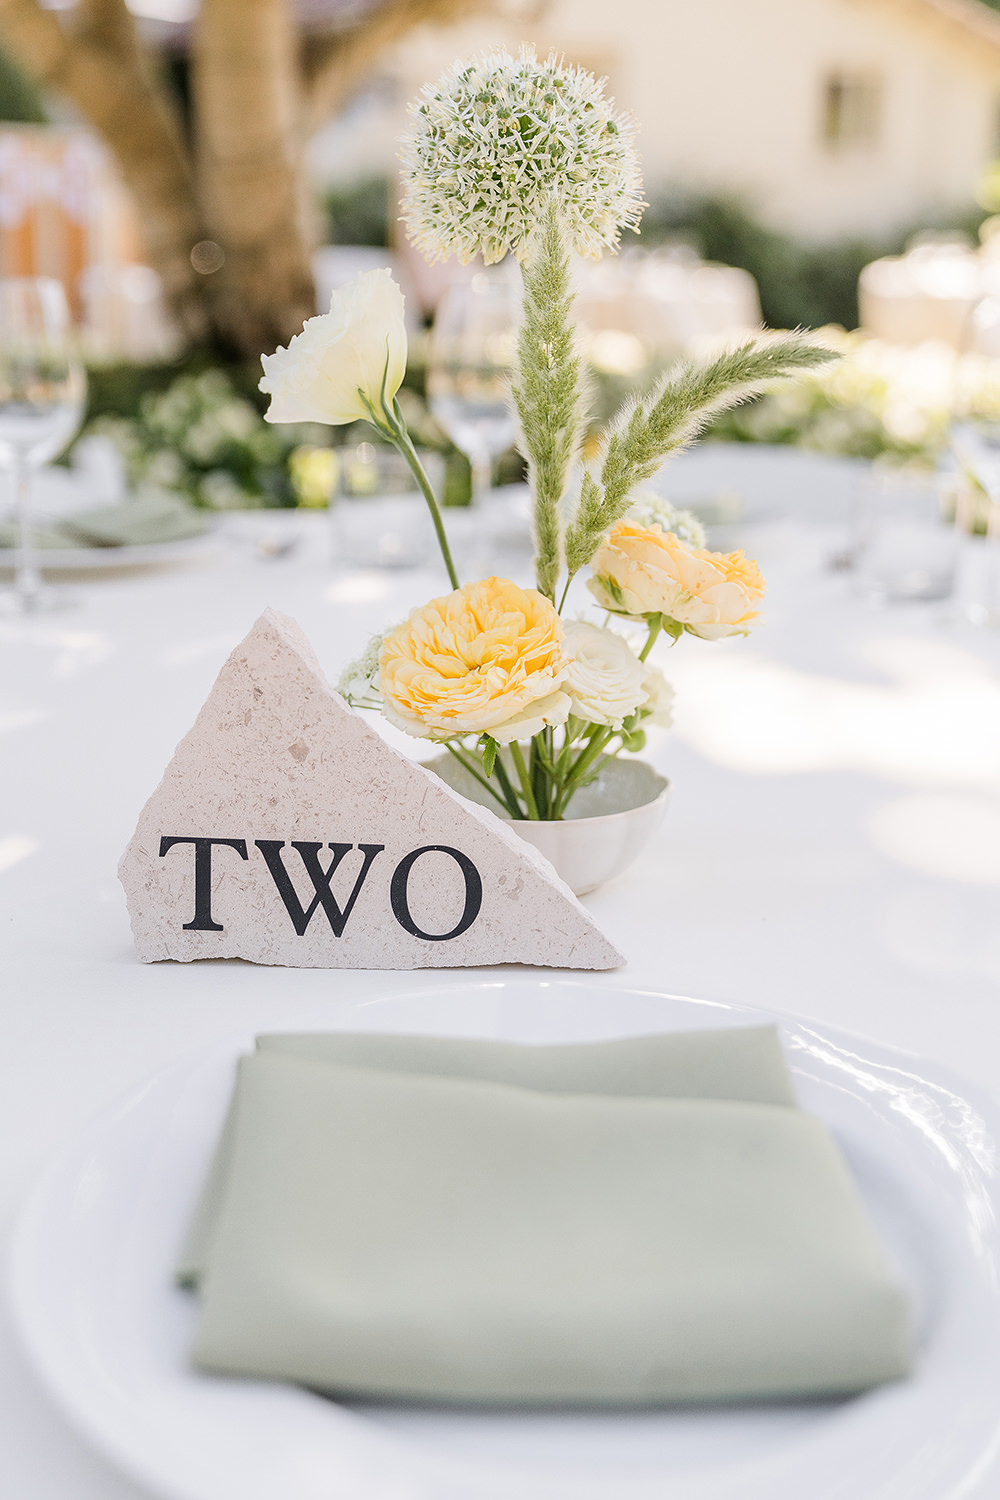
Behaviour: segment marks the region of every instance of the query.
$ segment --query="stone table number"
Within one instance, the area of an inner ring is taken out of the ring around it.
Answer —
[[[287,966],[405,969],[515,963],[607,970],[625,962],[546,860],[492,813],[469,802],[388,745],[328,684],[297,622],[268,609],[229,657],[191,731],[180,743],[159,787],[148,801],[120,865],[138,956],[143,962],[229,957]]]

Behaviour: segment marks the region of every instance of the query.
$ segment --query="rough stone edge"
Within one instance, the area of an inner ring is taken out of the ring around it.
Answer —
[[[607,962],[587,966],[593,972],[606,972],[626,966],[627,959],[606,935],[548,859],[529,842],[518,837],[506,823],[490,811],[454,790],[420,763],[409,759],[380,736],[330,684],[308,637],[297,620],[268,606],[227,656],[189,730],[177,742],[160,779],[140,809],[136,828],[119,860],[116,873],[127,894],[123,871],[136,841],[144,809],[163,788],[177,756],[196,731],[215,694],[219,679],[231,661],[257,632],[271,631],[283,646],[295,652],[315,678],[317,688],[335,702],[336,707],[356,719],[363,736],[378,742],[379,752],[387,753],[417,772],[474,818],[489,836],[498,837],[518,857],[524,859],[557,890],[579,914],[607,951]],[[486,968],[515,964],[516,960],[503,959],[475,965],[433,963],[412,965],[412,969],[465,967]],[[264,966],[285,967],[233,953],[214,957],[239,960]],[[139,959],[143,962],[200,962],[200,958]],[[130,930],[138,953],[138,941],[129,909]],[[566,968],[555,963],[544,967]],[[337,967],[350,968],[362,966],[345,965]]]

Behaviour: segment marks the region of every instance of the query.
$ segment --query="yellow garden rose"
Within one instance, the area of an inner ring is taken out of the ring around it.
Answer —
[[[383,640],[379,661],[379,685],[388,721],[413,736],[443,740],[459,735],[488,733],[501,744],[532,736],[546,726],[564,723],[570,710],[570,697],[559,689],[569,666],[560,618],[550,601],[534,590],[523,590],[509,580],[494,577],[464,586],[417,609]]]
[[[614,528],[591,560],[594,576],[587,585],[603,608],[627,615],[663,614],[696,635],[709,640],[750,632],[766,585],[755,562],[746,558],[742,551],[725,554],[688,546],[672,532],[665,532],[658,526],[646,527],[623,523]]]

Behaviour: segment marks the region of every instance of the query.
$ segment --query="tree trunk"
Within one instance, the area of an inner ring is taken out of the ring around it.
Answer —
[[[203,237],[179,120],[149,68],[123,0],[89,0],[78,7],[79,28],[75,36],[66,31],[52,12],[43,9],[35,0],[0,0],[0,31],[20,63],[42,84],[66,95],[105,140],[135,198],[151,260],[163,279],[166,294],[189,341],[203,340],[209,324],[202,292],[190,258],[191,245]]]
[[[192,154],[170,93],[159,82],[124,0],[78,0],[62,21],[38,0],[0,0],[0,35],[21,64],[43,85],[64,94],[105,140],[135,198],[148,251],[187,340],[253,358],[292,337],[315,309],[302,151],[309,133],[355,90],[379,51],[421,22],[445,22],[489,4],[489,0],[382,0],[344,33],[299,41],[287,0],[203,0],[195,27],[191,70],[195,108],[195,146]]]
[[[302,126],[296,37],[285,0],[203,0],[195,32],[193,62],[199,197],[207,236],[220,246],[226,260],[207,278],[216,328],[224,341],[242,352],[256,354],[286,342],[316,309],[302,192]]]

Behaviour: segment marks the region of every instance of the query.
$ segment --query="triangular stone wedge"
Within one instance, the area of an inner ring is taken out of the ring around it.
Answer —
[[[577,969],[611,969],[625,962],[547,860],[489,811],[478,807],[388,745],[329,685],[298,623],[268,609],[229,657],[192,729],[180,743],[160,785],[146,804],[120,866],[138,957],[144,961],[237,957],[263,964],[400,970],[513,963]]]

